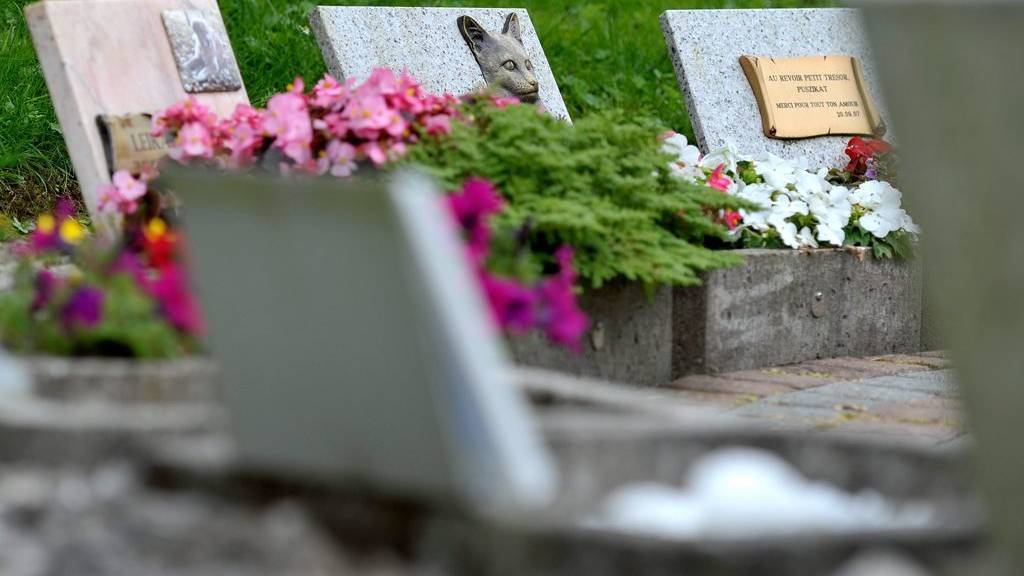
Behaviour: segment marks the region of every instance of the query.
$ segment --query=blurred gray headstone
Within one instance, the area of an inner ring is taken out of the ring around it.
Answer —
[[[935,3],[908,0],[903,2],[863,2],[867,26],[877,53],[886,55],[878,64],[900,142],[904,168],[900,185],[924,231],[922,235],[929,296],[937,305],[938,320],[951,349],[966,396],[970,425],[976,441],[982,483],[993,505],[989,508],[998,534],[1018,558],[1017,574],[1024,570],[1024,489],[1024,460],[1020,455],[1020,438],[1024,430],[1024,254],[1024,229],[1018,218],[1024,211],[1024,196],[1017,185],[1024,120],[1018,109],[1024,100],[1024,77],[1019,73],[1024,52],[1024,5],[1019,3],[970,0]]]
[[[0,395],[4,396],[25,394],[29,389],[29,378],[26,371],[19,361],[12,357],[0,347]]]
[[[484,300],[464,258],[464,248],[432,182],[414,175],[368,180],[253,178],[178,171],[167,178],[167,185],[184,197],[184,216],[199,292],[210,323],[213,352],[222,362],[229,406],[243,464],[270,472],[322,482],[353,481],[380,491],[509,512],[546,502],[554,487],[554,469],[528,414],[525,399],[514,386],[499,335],[490,324]]]

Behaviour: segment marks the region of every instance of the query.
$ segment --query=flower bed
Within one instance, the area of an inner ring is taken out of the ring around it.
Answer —
[[[773,155],[747,156],[728,146],[704,156],[681,135],[667,135],[663,147],[674,155],[673,170],[683,180],[701,183],[728,195],[749,201],[757,207],[718,212],[717,218],[730,229],[727,241],[719,246],[745,256],[744,266],[705,274],[702,287],[676,289],[673,306],[673,378],[693,373],[745,370],[822,358],[920,351],[921,344],[922,306],[920,264],[909,259],[919,230],[903,207],[901,194],[895,186],[896,158],[890,145],[878,140],[851,139],[846,151],[851,161],[841,169],[811,171],[798,162],[784,160]]]
[[[712,221],[712,212],[750,207],[743,201],[673,177],[668,157],[660,148],[658,125],[651,121],[600,113],[569,127],[528,105],[480,94],[458,97],[427,94],[413,78],[378,69],[362,84],[325,77],[307,91],[300,79],[269,101],[265,111],[240,105],[230,117],[218,118],[191,98],[156,116],[154,135],[168,140],[173,161],[232,170],[281,172],[299,177],[345,177],[414,164],[433,173],[447,192],[447,205],[464,232],[468,258],[491,305],[495,325],[514,338],[545,339],[575,361],[600,348],[605,334],[612,349],[632,341],[632,349],[615,352],[624,361],[600,361],[605,366],[623,364],[650,348],[649,331],[627,337],[629,318],[591,296],[616,292],[605,284],[633,284],[622,290],[634,311],[661,284],[693,284],[701,272],[739,262],[734,256],[703,247],[708,238],[727,239],[725,227]],[[106,242],[92,238],[66,213],[41,218],[25,250],[33,259],[22,266],[16,284],[18,297],[0,303],[0,337],[23,354],[120,355],[137,358],[181,357],[200,349],[202,316],[185,287],[184,240],[175,228],[176,200],[162,188],[155,166],[135,175],[119,171],[100,193],[103,208],[122,221],[123,236]],[[47,251],[62,254],[73,262],[71,275],[55,274],[47,268]],[[596,317],[590,322],[576,301],[581,286],[594,292],[585,300]],[[658,345],[667,350],[668,310],[655,314],[665,327]],[[131,322],[118,321],[133,301]],[[136,326],[149,326],[146,336],[133,330]]]

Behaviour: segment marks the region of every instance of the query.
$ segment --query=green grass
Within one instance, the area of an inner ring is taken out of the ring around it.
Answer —
[[[531,15],[571,115],[579,118],[594,110],[616,108],[657,118],[667,127],[690,134],[689,122],[666,49],[657,17],[666,9],[801,7],[829,5],[830,0],[605,0],[593,1],[569,0],[475,0],[438,2],[366,1],[220,0],[220,5],[252,103],[260,105],[297,75],[313,80],[325,72],[323,61],[308,28],[306,16],[314,4],[526,7]],[[23,218],[49,208],[60,195],[78,193],[69,161],[20,10],[29,0],[0,0],[0,92],[0,212]]]

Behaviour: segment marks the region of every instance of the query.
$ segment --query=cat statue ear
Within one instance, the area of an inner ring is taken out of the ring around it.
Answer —
[[[511,35],[521,44],[523,43],[522,39],[520,22],[516,13],[510,13],[506,19],[503,30],[503,34]]]
[[[462,15],[457,20],[457,25],[463,37],[473,53],[476,54],[480,51],[480,44],[490,35],[473,17]]]

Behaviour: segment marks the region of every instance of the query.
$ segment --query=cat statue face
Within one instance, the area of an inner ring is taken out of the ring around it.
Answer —
[[[533,103],[537,102],[539,94],[539,86],[535,76],[532,63],[527,55],[522,41],[520,24],[516,14],[512,13],[507,17],[501,34],[488,33],[479,23],[469,16],[460,16],[457,20],[458,27],[481,69],[484,78],[488,85],[499,96],[513,96],[524,102]]]

